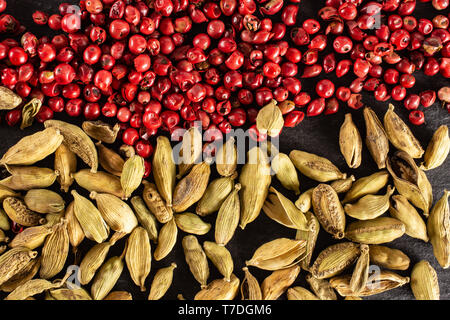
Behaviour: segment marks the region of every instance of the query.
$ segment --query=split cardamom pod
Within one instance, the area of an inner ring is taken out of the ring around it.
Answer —
[[[22,121],[20,127],[21,130],[31,126],[33,123],[35,117],[39,112],[42,106],[42,102],[39,98],[34,98],[31,100],[23,106],[22,111]]]
[[[98,140],[105,143],[111,144],[115,142],[120,128],[119,123],[113,126],[98,120],[99,121],[84,121],[82,124],[82,128],[87,135],[93,139]]]
[[[125,162],[119,154],[112,150],[106,147],[100,142],[96,143],[98,152],[99,162],[102,168],[109,173],[120,177],[122,173],[123,167]]]
[[[241,288],[241,292],[242,300],[262,300],[262,294],[260,286],[258,281],[250,272],[247,267],[245,267],[241,270],[243,270],[245,274],[244,280],[242,281]]]
[[[177,178],[181,179],[195,164],[199,163],[198,160],[202,153],[202,135],[197,128],[193,127],[188,129],[183,136],[181,148],[179,155],[180,162],[178,166],[179,168],[179,172]]]

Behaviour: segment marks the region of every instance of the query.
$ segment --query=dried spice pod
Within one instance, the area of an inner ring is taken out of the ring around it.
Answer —
[[[411,288],[414,295],[417,300],[440,300],[440,291],[439,286],[438,277],[436,272],[427,260],[422,260],[413,267],[411,274]]]
[[[200,284],[202,289],[207,286],[207,281],[209,277],[209,267],[206,255],[198,241],[196,237],[192,235],[188,235],[183,238],[182,242],[182,246],[184,251],[185,259],[193,276]]]
[[[41,259],[40,257],[35,259],[30,260],[21,271],[17,273],[7,281],[0,286],[0,290],[8,293],[14,291],[18,287],[30,280],[38,273],[40,267]]]
[[[210,182],[205,192],[200,200],[197,205],[196,209],[196,213],[201,216],[206,216],[213,213],[218,211],[225,200],[234,188],[234,180],[238,174],[233,175],[228,177],[223,177],[215,179]]]
[[[61,133],[64,137],[64,144],[73,152],[85,162],[91,168],[91,172],[93,173],[97,172],[98,164],[98,156],[97,151],[94,144],[87,134],[83,130],[77,126],[58,120],[46,120],[43,125],[47,128],[55,128],[59,129]]]
[[[395,107],[391,104],[389,104],[389,108],[384,117],[384,126],[389,140],[396,148],[409,154],[413,158],[421,158],[424,153],[424,151],[419,142],[414,136],[409,128],[394,111]]]
[[[121,200],[117,197],[113,195],[105,193],[101,193],[91,192],[90,198],[95,200],[97,204],[98,209],[100,212],[103,219],[108,225],[112,230],[129,234],[138,225],[138,221],[132,209],[128,205],[128,204]]]
[[[409,200],[415,206],[423,210],[425,216],[427,217],[432,204],[433,198],[431,185],[423,171],[417,167],[415,161],[405,152],[399,151],[387,160],[387,168],[394,181],[394,184],[398,192]]]
[[[306,275],[306,280],[317,297],[321,300],[337,300],[337,297],[331,285],[328,280],[322,279],[318,279],[314,277],[310,274]]]
[[[63,141],[63,136],[58,128],[49,128],[31,135],[24,137],[13,146],[9,148],[0,160],[0,165],[31,165],[45,158],[54,152],[60,146]]]
[[[305,240],[307,244],[306,245],[306,252],[304,258],[301,260],[300,265],[304,270],[309,271],[310,267],[311,258],[316,244],[317,239],[320,229],[320,224],[316,217],[310,212],[305,213],[308,223],[308,230],[297,230],[295,240]]]
[[[14,109],[19,106],[22,102],[22,98],[13,91],[6,87],[2,86],[0,86],[0,110],[10,110]]]
[[[390,242],[402,236],[405,232],[405,227],[404,223],[396,219],[388,217],[379,217],[374,219],[354,222],[349,224],[345,232],[345,236],[352,241],[367,244],[381,244]]]
[[[352,119],[352,115],[348,112],[345,116],[345,120],[343,124],[340,129],[339,143],[341,152],[349,168],[357,168],[361,165],[362,157],[362,140],[358,130]]]
[[[408,201],[404,196],[396,195],[391,198],[389,210],[391,216],[401,221],[405,224],[405,233],[410,236],[414,238],[420,239],[426,242],[429,240],[427,233],[427,229],[426,225],[424,221],[417,211]]]
[[[26,207],[25,203],[20,199],[12,197],[8,197],[3,200],[3,207],[6,213],[11,220],[23,226],[29,227],[34,226],[45,223],[47,220],[37,213],[32,211]]]
[[[306,252],[306,240],[293,240],[285,238],[279,238],[261,245],[254,253],[251,259],[245,262],[247,266],[254,266],[264,270],[272,271],[290,267],[290,266],[299,262],[299,258]]]
[[[111,144],[115,142],[120,128],[119,123],[113,126],[98,120],[99,121],[84,121],[82,124],[82,128],[85,133],[93,139],[98,140],[105,143]]]
[[[175,245],[177,239],[178,231],[177,226],[174,219],[172,219],[164,225],[160,230],[158,238],[158,244],[154,252],[154,257],[156,261],[160,261],[170,253]]]
[[[157,271],[152,282],[150,292],[147,300],[158,300],[162,298],[170,287],[172,283],[174,270],[177,266],[174,262],[168,267],[162,268]]]
[[[224,279],[218,279],[211,282],[204,288],[195,295],[194,300],[234,300],[237,294],[239,289],[240,281],[233,273],[229,282]]]
[[[232,136],[228,141],[220,146],[217,151],[215,161],[216,159],[216,167],[217,171],[220,175],[224,177],[229,177],[236,173],[238,155],[237,148],[235,144],[235,140]]]
[[[203,248],[206,255],[212,262],[219,272],[223,275],[225,280],[230,281],[233,272],[234,266],[233,260],[230,252],[223,246],[219,245],[214,242],[205,241],[203,244]]]
[[[115,301],[122,300],[133,300],[132,297],[131,293],[130,293],[126,291],[113,291],[109,293],[103,300],[117,300]]]
[[[187,130],[183,136],[181,145],[181,149],[179,152],[178,164],[179,172],[177,176],[178,179],[181,179],[194,165],[199,163],[198,159],[199,159],[202,153],[202,135],[196,127],[192,127]]]
[[[173,195],[173,203],[172,207],[175,212],[182,212],[186,210],[191,206],[201,199],[203,195],[206,190],[211,172],[210,165],[206,162],[202,162],[202,163],[194,165],[190,172],[183,179],[179,181],[175,188]]]
[[[55,151],[55,156],[54,165],[55,171],[58,171],[59,173],[57,180],[61,187],[61,191],[67,192],[73,183],[74,179],[72,175],[75,173],[77,166],[77,161],[76,156],[65,144],[61,144]]]
[[[367,195],[363,197],[353,204],[346,204],[344,207],[345,213],[351,217],[355,218],[359,220],[367,220],[376,218],[388,211],[390,204],[390,198],[396,189],[388,185],[387,191],[385,195]]]
[[[116,196],[120,198],[125,198],[125,194],[122,188],[120,181],[118,177],[108,173],[99,171],[95,173],[89,172],[91,171],[87,169],[83,169],[72,175],[74,178],[78,185],[87,190],[91,192],[94,191],[100,193],[108,193]]]
[[[78,247],[84,239],[85,237],[83,230],[75,215],[74,210],[74,202],[72,201],[67,207],[65,211],[65,218],[67,221],[67,229],[69,237],[69,241],[72,247],[72,251],[76,254],[77,253],[77,249]]]
[[[420,167],[423,170],[431,170],[436,168],[443,164],[447,157],[450,151],[450,141],[448,129],[448,125],[441,125],[435,132],[425,152],[424,157],[424,161]]]
[[[4,231],[9,231],[11,227],[10,226],[10,222],[8,217],[5,211],[1,208],[0,209],[0,229]],[[3,201],[3,199],[0,199],[0,201]]]
[[[282,113],[280,109],[277,105],[277,101],[272,98],[271,102],[259,110],[258,115],[256,119],[256,124],[258,131],[262,134],[266,134],[272,137],[275,137],[279,135],[284,125],[284,119]]]
[[[343,242],[328,247],[321,252],[319,254],[317,258],[311,267],[310,270],[311,273],[315,278],[320,279],[330,278],[341,273],[343,271],[355,263],[359,256],[361,252],[359,248],[358,244],[350,242]]]
[[[173,156],[173,152],[168,138],[163,136],[158,136],[157,143],[152,163],[152,170],[155,183],[159,192],[166,203],[170,208],[172,205],[173,191],[175,186],[176,168]]]
[[[155,184],[149,182],[145,180],[141,183],[144,185],[144,189],[142,197],[147,206],[155,217],[161,223],[166,223],[172,219],[173,215],[172,208],[166,205],[165,201],[161,197]]]
[[[261,149],[256,146],[248,151],[248,156],[247,163],[242,168],[239,180],[241,187],[240,197],[241,203],[241,210],[240,225],[241,229],[245,229],[246,225],[254,221],[258,217],[266,199],[271,182],[270,165],[267,157]]]
[[[445,190],[443,196],[436,203],[432,210],[427,222],[427,229],[433,249],[434,254],[441,267],[447,269],[450,265],[450,213],[448,201],[450,193],[449,191]]]
[[[310,188],[312,189],[309,189],[300,195],[298,199],[295,203],[296,207],[302,211],[304,213],[308,212],[312,207],[312,195],[315,188]]]
[[[211,228],[211,224],[204,222],[198,215],[191,213],[185,212],[187,213],[177,214],[174,216],[176,224],[177,224],[178,228],[187,233],[198,235],[203,235],[209,232]]]
[[[297,286],[295,287],[289,288],[287,291],[287,299],[290,300],[320,300],[317,296],[308,290],[302,287]]]
[[[242,300],[262,300],[262,294],[260,286],[258,281],[250,272],[246,266],[242,270],[244,271],[245,275],[241,285],[241,292]]]
[[[153,214],[149,211],[145,204],[143,200],[140,196],[135,196],[131,199],[131,203],[139,223],[147,232],[150,240],[156,243],[158,238],[157,220]]]
[[[13,248],[18,247],[26,247],[32,250],[37,248],[43,245],[45,240],[47,236],[54,232],[55,227],[49,227],[44,225],[42,226],[38,226],[30,227],[25,229],[21,232],[15,235],[15,236],[9,244],[9,247]]]
[[[240,211],[240,207],[239,190],[241,189],[241,185],[239,183],[234,186],[234,191],[231,192],[222,204],[217,215],[215,227],[215,241],[220,245],[225,246],[231,239],[233,237],[239,223]]]
[[[139,286],[142,292],[146,292],[145,283],[146,279],[150,272],[151,266],[151,250],[150,241],[147,233],[145,229],[141,227],[136,227],[130,235],[127,241],[128,245],[127,251],[125,257],[126,264],[133,282],[138,286]]]
[[[362,291],[366,284],[368,279],[370,263],[369,246],[364,244],[363,243],[360,247],[361,253],[357,261],[354,269],[352,275],[350,282],[350,288],[357,296],[361,290]]]
[[[2,285],[12,278],[14,276],[22,271],[27,266],[29,262],[37,257],[37,251],[33,251],[25,247],[17,247],[11,249],[0,255],[0,285]]]
[[[297,278],[301,270],[300,266],[296,265],[289,268],[275,271],[272,274],[265,278],[261,285],[263,300],[277,300],[293,283]]]
[[[408,256],[401,251],[400,250],[378,245],[370,245],[369,247],[370,261],[372,264],[377,265],[383,268],[394,270],[407,270],[410,264],[410,260]]]
[[[300,183],[298,177],[297,172],[294,165],[288,155],[283,153],[279,153],[272,159],[271,164],[272,168],[276,174],[277,178],[286,189],[294,191],[296,195],[300,194]]]
[[[386,160],[388,155],[389,149],[389,141],[385,130],[379,119],[373,110],[369,107],[365,107],[363,111],[364,118],[366,127],[366,144],[372,157],[380,170],[386,167]]]
[[[346,194],[342,202],[343,204],[347,203],[352,202],[366,195],[371,194],[375,194],[379,191],[386,186],[389,180],[389,173],[385,170],[383,170],[368,176],[361,178],[357,180],[353,183],[351,188]]]
[[[62,197],[58,194],[52,191],[44,189],[32,189],[27,192],[24,198],[24,201],[27,207],[31,210],[42,214],[53,213],[58,213],[64,210],[65,206],[65,203]]]
[[[136,150],[135,150],[134,146],[131,146],[126,144],[122,144],[119,148],[119,154],[126,159],[127,159],[136,154]]]
[[[22,107],[22,121],[20,127],[21,130],[31,126],[33,123],[35,117],[39,112],[42,106],[42,102],[41,100],[37,98],[33,98],[27,103]]]
[[[7,171],[12,175],[0,181],[0,184],[13,190],[28,190],[40,188],[46,188],[52,185],[55,181],[59,173],[48,168],[43,168],[31,166],[6,166]]]
[[[306,217],[301,210],[298,209],[289,199],[284,196],[273,187],[270,187],[270,192],[264,203],[263,210],[268,217],[286,227],[298,230],[308,230],[308,222]]]
[[[20,194],[7,187],[0,184],[0,201],[2,201],[7,197],[20,197]],[[6,229],[1,228],[4,230]]]
[[[334,238],[341,239],[344,237],[345,226],[346,222],[345,213],[338,196],[335,190],[330,186],[326,184],[319,184],[314,190],[312,196],[312,205],[316,216],[325,231],[333,235]]]
[[[355,183],[355,178],[352,174],[351,176],[345,179],[342,179],[334,181],[329,185],[339,194],[342,193],[347,193],[351,188],[353,184],[354,181]]]
[[[45,216],[46,221],[45,226],[50,227],[52,227],[58,224],[64,216],[64,211],[62,211],[58,213],[50,213]]]
[[[140,185],[142,180],[145,173],[145,167],[143,158],[137,155],[131,157],[125,161],[120,179],[121,185],[124,192],[124,200],[128,199],[131,195]]]
[[[123,159],[119,154],[112,150],[106,147],[100,142],[96,143],[96,147],[97,146],[99,162],[102,168],[109,173],[120,177],[122,172],[125,161]]]
[[[51,233],[45,240],[44,245],[42,249],[41,258],[40,277],[44,279],[48,279],[52,278],[58,274],[63,268],[67,259],[68,254],[69,250],[69,238],[67,230],[67,220],[63,218],[59,224],[55,226],[54,232]]]
[[[72,289],[64,288],[60,288],[58,289],[53,289],[49,291],[48,292],[48,293],[52,298],[56,300],[71,301],[85,301],[92,300],[92,299],[89,294],[85,289],[81,288],[70,288]]]
[[[289,156],[296,168],[303,174],[308,177],[316,181],[321,182],[327,182],[340,179],[344,179],[348,176],[346,174],[341,172],[332,162],[327,159],[314,154],[302,151],[296,150],[292,150]]]

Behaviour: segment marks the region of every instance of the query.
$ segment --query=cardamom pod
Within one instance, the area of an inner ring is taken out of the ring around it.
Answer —
[[[308,212],[311,209],[312,205],[312,196],[314,189],[315,188],[310,188],[312,189],[309,189],[300,195],[298,199],[295,203],[296,207],[302,211],[304,213]]]
[[[88,169],[83,169],[72,175],[74,178],[78,185],[90,192],[95,191],[95,192],[112,194],[120,198],[124,198],[125,194],[122,188],[120,181],[118,177],[108,173],[99,171],[95,173],[90,172]]]
[[[31,210],[42,214],[53,213],[58,213],[64,210],[65,206],[65,202],[60,195],[52,191],[44,189],[34,189],[28,191],[24,197],[24,201],[27,207]]]
[[[314,154],[302,151],[296,150],[292,150],[289,156],[296,168],[303,174],[308,177],[316,181],[321,182],[327,182],[340,179],[344,179],[348,176],[346,174],[341,172],[332,162],[327,159]]]
[[[277,178],[286,189],[294,191],[296,195],[300,194],[299,185],[300,185],[296,169],[289,156],[283,153],[278,153],[272,160],[271,164],[272,168],[276,174]]]
[[[85,235],[82,228],[75,215],[74,210],[74,202],[72,201],[67,207],[65,213],[65,218],[67,221],[67,229],[70,243],[73,248],[73,252],[77,254],[77,249],[78,247],[84,239]]]
[[[413,267],[411,274],[411,288],[414,295],[417,300],[440,300],[440,293],[439,286],[438,277],[436,272],[427,260],[422,260]]]
[[[368,176],[359,179],[354,182],[351,188],[346,194],[342,203],[347,203],[352,202],[366,195],[371,194],[375,194],[379,192],[383,188],[387,185],[389,178],[389,173],[385,170],[383,170]]]
[[[16,190],[28,190],[40,188],[46,188],[52,185],[55,181],[59,173],[48,168],[43,168],[31,166],[5,166],[7,171],[12,175],[0,181],[0,184],[11,189]]]
[[[54,165],[55,171],[59,172],[59,175],[57,176],[57,180],[61,187],[64,192],[68,192],[68,191],[74,180],[73,173],[75,173],[77,165],[77,161],[76,156],[65,144],[61,144],[55,151],[55,156]]]
[[[378,245],[370,245],[369,247],[370,259],[371,263],[379,266],[383,268],[394,270],[407,270],[410,264],[410,260],[408,256],[401,251],[400,250]]]
[[[241,270],[243,270],[245,274],[244,280],[242,281],[241,288],[241,292],[242,300],[262,300],[262,294],[260,286],[257,279],[251,274],[247,267],[245,267]]]
[[[353,292],[357,295],[363,290],[368,280],[370,263],[369,247],[368,245],[362,244],[360,248],[361,253],[357,261],[354,269],[352,275],[350,282],[350,287]]]
[[[303,258],[300,263],[301,267],[305,270],[309,272],[311,259],[316,243],[317,239],[320,229],[320,224],[316,217],[312,213],[308,211],[305,215],[307,219],[308,223],[308,230],[297,230],[295,240],[306,240],[306,252]]]
[[[148,209],[145,204],[143,200],[140,196],[134,196],[130,201],[140,225],[147,231],[150,240],[156,243],[158,238],[157,221],[155,217]]]
[[[352,115],[348,112],[345,116],[345,120],[343,124],[340,129],[339,143],[341,152],[349,168],[357,168],[361,165],[362,157],[362,140],[358,130],[352,119]]]
[[[427,229],[433,249],[434,254],[439,264],[446,270],[450,265],[450,213],[448,201],[450,193],[449,191],[445,190],[443,196],[436,203],[432,210],[427,222]]]
[[[166,223],[172,219],[173,215],[172,208],[166,205],[165,201],[161,197],[156,185],[145,180],[143,180],[144,190],[142,195],[143,199],[148,207],[152,213],[160,223]]]
[[[121,186],[124,192],[124,200],[128,199],[131,195],[140,185],[142,180],[145,173],[144,159],[137,155],[135,155],[126,160],[124,164],[122,173],[120,177]]]
[[[222,204],[217,215],[215,229],[215,240],[217,244],[225,246],[231,239],[233,237],[239,223],[240,211],[240,207],[239,190],[241,189],[241,185],[239,183],[234,186],[234,191],[231,192]]]
[[[318,279],[313,276],[309,273],[306,277],[306,280],[310,286],[315,295],[321,300],[337,300],[337,297],[329,281],[324,279]]]
[[[14,191],[7,187],[0,184],[0,201],[2,201],[7,197],[20,197],[20,194]],[[5,230],[3,227],[1,228],[4,230]],[[8,225],[9,227],[9,224]]]
[[[272,137],[275,137],[279,135],[284,125],[284,119],[282,113],[280,109],[277,105],[277,101],[272,98],[271,102],[259,110],[258,115],[256,119],[256,125],[258,130],[262,135],[266,134]]]
[[[218,178],[210,182],[204,194],[198,203],[196,209],[196,213],[201,216],[205,216],[217,212],[224,201],[234,188],[234,180],[237,174],[231,176]]]
[[[355,178],[352,174],[351,176],[345,179],[342,179],[334,181],[329,185],[339,194],[342,193],[346,193],[350,190],[352,186],[354,181],[355,181]]]
[[[172,206],[172,202],[173,192],[175,185],[176,172],[176,168],[173,156],[173,152],[168,138],[163,136],[158,136],[157,143],[152,163],[152,169],[154,180],[159,192],[166,203],[170,207]]]
[[[300,266],[296,265],[289,268],[280,270],[273,271],[272,274],[265,278],[261,285],[263,300],[276,300],[287,290],[290,285],[292,285],[297,278],[301,270]]]
[[[198,235],[203,235],[208,233],[211,228],[211,224],[204,222],[198,215],[191,213],[186,212],[182,214],[177,214],[174,216],[176,224],[177,224],[178,228],[187,233]]]
[[[237,166],[237,161],[238,157],[237,148],[235,144],[235,138],[231,137],[226,143],[221,145],[217,151],[216,156],[216,167],[217,171],[221,176],[225,177],[229,177],[235,174]]]
[[[388,217],[379,217],[374,219],[354,222],[349,224],[345,232],[345,236],[352,241],[367,244],[380,244],[390,242],[402,236],[405,232],[405,227],[404,223],[396,219]]]
[[[85,289],[81,288],[74,288],[70,289],[66,288],[58,288],[60,289],[55,289],[51,290],[48,292],[53,299],[58,300],[77,301],[81,301],[92,300],[92,299],[89,294]]]
[[[84,121],[82,124],[82,128],[86,134],[92,138],[100,141],[106,143],[111,144],[115,142],[120,128],[119,123],[113,126],[103,122],[104,121]]]
[[[367,220],[376,218],[388,211],[390,204],[389,200],[391,196],[394,192],[395,188],[388,186],[386,195],[367,195],[363,197],[353,204],[346,204],[344,207],[346,214],[356,219],[361,220]]]
[[[207,286],[207,282],[209,275],[209,268],[207,259],[206,255],[198,241],[196,237],[192,235],[188,235],[183,238],[182,243],[183,248],[186,261],[192,274],[196,280],[200,283],[202,289]]]
[[[230,281],[233,272],[234,266],[233,260],[230,252],[223,246],[219,245],[214,242],[205,241],[203,244],[203,248],[206,255],[212,262],[218,270],[224,277],[225,280]]]
[[[172,219],[164,225],[160,230],[158,238],[158,244],[154,252],[154,257],[156,261],[160,261],[170,253],[175,245],[177,239],[178,231],[176,223],[174,219]]]
[[[45,226],[38,226],[30,227],[25,229],[21,232],[15,235],[15,236],[9,244],[9,247],[13,248],[18,247],[26,247],[32,250],[37,248],[44,244],[44,242],[47,236],[54,232],[54,229],[44,225]]]
[[[188,129],[183,136],[181,147],[179,154],[180,163],[178,164],[179,170],[177,177],[180,180],[195,164],[199,163],[198,160],[202,153],[202,135],[197,128],[193,127]]]
[[[320,279],[330,278],[341,273],[343,271],[355,263],[361,253],[359,247],[356,243],[348,242],[343,242],[328,247],[321,252],[319,254],[317,258],[313,264],[310,269],[311,273],[315,278]]]
[[[123,167],[125,162],[119,154],[112,150],[106,147],[100,142],[96,143],[98,154],[100,166],[109,173],[120,177],[122,173]]]
[[[128,246],[127,251],[125,256],[125,260],[132,279],[135,284],[140,287],[141,291],[144,292],[146,291],[145,284],[146,279],[150,272],[151,266],[151,250],[150,241],[147,233],[145,229],[141,227],[136,227],[130,235],[128,239]]]
[[[239,289],[240,281],[233,273],[229,282],[224,279],[218,279],[211,282],[204,288],[195,295],[194,300],[234,300],[237,294]]]
[[[45,240],[42,250],[41,258],[40,277],[44,279],[48,279],[52,278],[58,274],[63,268],[67,259],[68,254],[69,250],[69,238],[67,230],[67,220],[63,218],[59,224],[55,226],[54,230]]]
[[[103,300],[133,300],[132,297],[131,293],[130,293],[126,291],[113,291],[109,293]]]
[[[8,293],[14,291],[18,287],[32,279],[38,272],[40,267],[41,259],[40,257],[35,259],[30,260],[21,270],[21,271],[17,273],[13,276],[7,281],[3,283],[0,287],[1,290]]]
[[[317,296],[308,290],[302,287],[297,286],[295,287],[289,288],[287,291],[287,299],[290,300],[320,300]]]
[[[434,169],[438,167],[443,164],[447,157],[449,153],[450,149],[450,140],[447,125],[441,125],[435,132],[425,152],[424,157],[424,161],[420,167],[423,170],[429,170]]]
[[[2,285],[12,278],[14,276],[22,271],[27,266],[29,262],[37,257],[37,251],[33,251],[25,247],[17,247],[11,249],[0,255],[0,285]]]
[[[366,144],[372,157],[377,165],[379,170],[385,168],[386,164],[386,160],[388,155],[389,149],[389,141],[385,130],[379,119],[373,110],[369,107],[365,107],[363,111],[364,118],[366,127]]]
[[[127,159],[136,154],[136,150],[135,150],[134,146],[131,146],[126,144],[122,144],[119,149],[119,154],[126,159]]]
[[[32,125],[35,117],[39,112],[42,106],[42,102],[39,98],[34,98],[31,100],[23,106],[22,111],[22,120],[20,128],[22,130]]]
[[[0,209],[0,229],[4,231],[9,231],[10,229],[10,224],[9,219],[5,211],[1,208]],[[0,198],[0,202],[1,200],[3,203],[3,199]]]
[[[157,271],[152,282],[150,292],[147,300],[158,300],[162,298],[170,287],[172,283],[174,270],[177,266],[174,262],[168,267],[162,268]]]
[[[6,87],[0,86],[0,110],[10,110],[14,109],[19,106],[22,102],[22,98],[13,91]]]
[[[8,197],[3,200],[3,207],[6,213],[10,219],[20,225],[28,227],[33,226],[40,224],[43,224],[47,221],[42,216],[28,209],[23,201],[17,198],[12,197]]]

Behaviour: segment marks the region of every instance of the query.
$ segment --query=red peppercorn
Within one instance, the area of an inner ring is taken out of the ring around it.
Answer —
[[[416,94],[409,94],[404,101],[404,105],[406,109],[411,110],[413,110],[418,109],[418,108],[420,104],[420,96]]]
[[[307,115],[308,117],[320,115],[323,112],[325,108],[326,102],[324,98],[319,98],[310,102],[307,108]]]
[[[425,91],[424,91],[419,94],[421,103],[423,107],[427,108],[431,106],[435,103],[436,99],[436,92],[433,90],[427,90]]]
[[[335,89],[335,87],[332,81],[325,79],[319,81],[316,86],[316,93],[322,98],[329,98],[333,96]]]
[[[413,110],[415,111],[411,111],[409,115],[409,120],[412,124],[416,125],[420,125],[424,123],[425,121],[425,117],[423,112],[419,110]]]
[[[123,132],[122,136],[122,140],[125,144],[129,145],[133,145],[137,142],[139,138],[139,134],[137,130],[134,128],[128,128]]]

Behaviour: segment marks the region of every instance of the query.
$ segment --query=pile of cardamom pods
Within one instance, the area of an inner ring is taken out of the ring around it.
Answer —
[[[0,162],[11,175],[0,181],[0,199],[4,207],[0,212],[0,241],[5,242],[0,259],[0,290],[8,293],[6,300],[19,300],[40,298],[63,300],[133,299],[129,292],[113,291],[126,266],[135,285],[145,292],[153,260],[164,260],[176,245],[179,231],[186,233],[181,242],[187,265],[201,289],[193,298],[197,300],[232,300],[238,297],[248,300],[274,300],[286,293],[288,300],[337,299],[337,295],[351,299],[377,294],[409,283],[416,299],[439,299],[439,286],[436,272],[427,261],[421,261],[414,266],[410,277],[400,276],[393,271],[409,269],[410,260],[403,252],[383,245],[405,235],[431,242],[437,260],[443,269],[450,267],[450,217],[447,191],[433,206],[432,189],[425,172],[441,165],[449,154],[450,144],[447,126],[439,127],[425,152],[407,126],[394,112],[391,105],[385,115],[383,125],[369,106],[365,108],[366,144],[380,171],[363,178],[348,177],[328,159],[296,149],[286,156],[267,141],[248,151],[245,165],[238,169],[238,152],[235,139],[231,138],[218,149],[215,156],[215,168],[220,177],[212,180],[212,160],[197,161],[202,155],[202,134],[193,127],[182,137],[191,152],[177,155],[183,157],[183,163],[176,165],[172,145],[167,137],[159,136],[152,162],[152,181],[143,179],[145,171],[143,158],[130,153],[125,158],[102,144],[114,142],[119,129],[98,121],[85,121],[81,128],[59,120],[46,120],[44,130],[23,138],[6,152]],[[277,223],[296,231],[295,239],[277,238],[261,245],[248,259],[245,266],[235,266],[227,246],[239,226],[243,230],[259,216],[261,211]],[[349,113],[340,131],[339,146],[350,169],[361,166],[362,139]],[[153,276],[148,293],[148,300],[162,299],[170,287],[177,265],[170,261]],[[257,121],[258,130],[275,136],[280,132],[278,105],[271,103],[261,111]],[[74,253],[84,240],[92,245],[80,259],[76,282],[68,281],[73,272],[68,272],[60,279],[54,279],[64,270],[71,247]],[[314,250],[318,235],[321,229],[342,241],[317,254]],[[300,195],[295,203],[272,185],[274,174],[284,188]],[[203,217],[215,214],[214,241],[199,242],[197,237],[208,234],[213,227]],[[300,193],[299,173],[318,182],[316,187]],[[60,194],[47,189],[57,181],[63,192],[69,192],[73,199],[67,206]],[[4,231],[9,231],[11,221],[26,228],[9,241]],[[123,237],[126,241],[121,255],[107,258],[111,248]],[[273,272],[260,283],[250,272],[251,267]],[[311,290],[294,285],[302,268],[308,273],[305,277]],[[54,154],[54,168],[40,168],[32,165]],[[224,277],[210,281],[210,262]],[[233,273],[236,267],[242,268],[246,276],[241,280]],[[78,158],[91,168],[77,171]],[[370,264],[382,267],[377,273],[369,274]],[[418,167],[414,159],[423,157],[425,161]],[[389,155],[390,142],[397,150]],[[89,198],[81,195],[89,191]],[[77,185],[84,191],[75,191]]]

